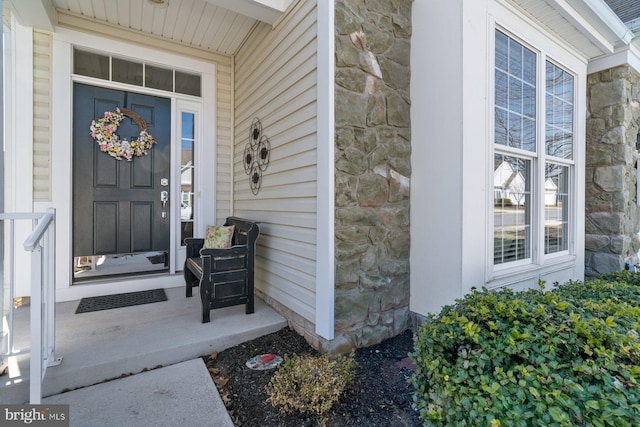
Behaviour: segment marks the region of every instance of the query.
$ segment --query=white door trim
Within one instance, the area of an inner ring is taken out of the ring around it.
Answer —
[[[56,277],[57,299],[61,301],[75,299],[87,296],[183,285],[182,275],[171,275],[161,278],[147,278],[123,279],[118,281],[106,280],[100,284],[86,284],[71,286],[72,280],[72,222],[72,114],[73,82],[81,82],[106,87],[133,91],[172,99],[172,129],[176,129],[175,114],[177,101],[201,102],[201,135],[212,135],[206,138],[200,138],[203,142],[199,155],[203,158],[215,159],[215,138],[216,120],[215,110],[216,90],[215,85],[216,65],[210,62],[138,46],[60,27],[53,35],[52,56],[52,118],[52,152],[51,156],[53,189],[51,206],[57,209],[57,262]],[[202,99],[189,96],[72,75],[72,57],[73,45],[112,55],[182,69],[202,75]],[[202,222],[215,217],[215,184],[199,190],[198,195],[201,199]],[[215,168],[206,168],[196,180],[200,182],[215,183]],[[175,258],[170,266],[172,274],[176,269]],[[172,249],[178,243],[172,239]],[[200,224],[197,233],[204,227]]]
[[[201,199],[197,197],[204,190],[203,179],[206,179],[206,171],[202,171],[204,164],[202,154],[203,150],[202,115],[202,103],[185,100],[176,100],[176,105],[174,109],[175,136],[173,140],[172,156],[173,178],[172,194],[174,194],[174,199],[181,202],[181,159],[179,155],[181,149],[182,129],[182,123],[181,116],[183,112],[194,114],[194,175],[193,190],[196,203],[192,207],[194,237],[205,235],[197,230],[203,229],[203,219],[204,212]],[[176,269],[181,270],[186,256],[186,247],[181,244],[181,232],[180,225],[181,221],[180,208],[180,203],[174,203],[173,218],[177,218],[172,223],[172,227],[176,227],[175,233],[171,233],[174,240],[171,245],[176,255],[171,260],[176,262]]]

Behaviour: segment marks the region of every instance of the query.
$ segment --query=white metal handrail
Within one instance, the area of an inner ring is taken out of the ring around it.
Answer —
[[[2,308],[2,317],[6,319],[6,324],[3,325],[3,337],[7,337],[2,342],[3,346],[0,350],[0,357],[3,361],[7,356],[18,354],[14,347],[14,308],[13,303],[15,299],[15,268],[16,264],[15,257],[15,223],[19,220],[31,220],[34,228],[37,224],[37,220],[44,214],[40,213],[0,213],[0,220],[4,223],[8,223],[8,227],[5,227],[5,231],[8,231],[8,253],[8,257],[6,264],[8,267],[8,285],[0,288],[0,292]],[[4,292],[6,287],[9,293],[8,298],[8,309],[5,305],[6,303]],[[9,313],[4,313],[6,308]]]
[[[0,214],[0,220],[10,222],[9,232],[9,305],[7,339],[7,348],[3,350],[3,357],[16,353],[13,344],[13,302],[15,295],[15,220],[34,220],[34,227],[24,243],[25,250],[31,253],[30,263],[31,281],[30,334],[30,395],[29,399],[31,404],[40,404],[42,396],[42,383],[47,367],[59,364],[62,358],[55,358],[55,209],[49,209],[44,213],[35,214],[30,213]],[[4,295],[2,295],[3,307],[4,318]],[[27,269],[25,265],[20,269]]]

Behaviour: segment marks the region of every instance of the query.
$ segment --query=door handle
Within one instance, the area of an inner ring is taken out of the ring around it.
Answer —
[[[162,219],[167,217],[166,208],[166,204],[169,198],[168,195],[168,191],[164,190],[162,190],[160,194],[160,199],[162,203],[162,210],[161,215]]]

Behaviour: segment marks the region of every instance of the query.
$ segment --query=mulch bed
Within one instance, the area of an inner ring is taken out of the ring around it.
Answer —
[[[413,349],[412,333],[408,331],[398,336],[371,347],[359,349],[355,352],[356,369],[353,381],[330,412],[326,426],[422,426],[417,413],[412,407],[413,387],[408,383],[413,367],[407,356]],[[244,427],[295,426],[318,426],[318,420],[312,416],[301,414],[285,414],[268,402],[265,387],[276,370],[253,371],[245,366],[246,361],[259,354],[275,353],[281,356],[299,354],[318,354],[300,335],[287,328],[277,332],[223,351],[218,354],[203,356],[205,362],[235,425]]]

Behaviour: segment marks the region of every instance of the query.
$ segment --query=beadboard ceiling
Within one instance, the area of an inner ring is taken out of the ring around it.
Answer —
[[[265,1],[239,0],[169,0],[167,7],[156,7],[147,0],[51,0],[58,15],[65,14],[83,17],[161,37],[209,51],[232,55],[235,54],[259,19],[272,24],[283,10],[267,6]],[[282,9],[291,2],[285,1],[281,5]],[[220,7],[220,3],[229,7]]]

